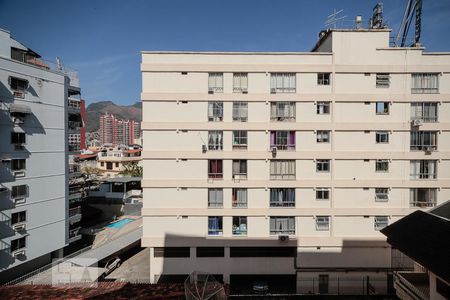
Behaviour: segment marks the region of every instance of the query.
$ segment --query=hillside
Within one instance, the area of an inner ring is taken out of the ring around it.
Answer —
[[[100,101],[102,102],[91,103],[86,109],[86,132],[93,132],[99,130],[99,117],[107,112],[115,115],[120,118],[141,121],[142,117],[142,102],[136,102],[135,104],[127,106],[122,106],[114,104],[112,101]]]

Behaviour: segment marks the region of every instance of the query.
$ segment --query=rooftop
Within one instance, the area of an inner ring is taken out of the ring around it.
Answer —
[[[120,183],[126,183],[134,181],[141,181],[142,179],[142,177],[118,177],[114,178],[107,178],[103,180],[103,182]]]

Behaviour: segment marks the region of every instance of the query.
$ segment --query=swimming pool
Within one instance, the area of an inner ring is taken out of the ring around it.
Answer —
[[[127,224],[134,221],[134,219],[125,218],[125,219],[120,220],[116,222],[112,223],[105,227],[110,228],[119,229],[126,225]]]

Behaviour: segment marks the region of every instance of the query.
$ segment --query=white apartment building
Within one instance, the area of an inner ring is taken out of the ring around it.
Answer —
[[[143,150],[143,189],[144,197],[142,246],[150,248],[150,282],[181,280],[194,271],[209,272],[230,285],[232,290],[246,292],[262,282],[273,292],[321,293],[387,293],[388,286],[392,286],[392,269],[405,267],[396,261],[397,252],[392,250],[379,230],[415,210],[431,207],[450,199],[450,53],[429,53],[423,48],[394,48],[389,46],[389,29],[367,29],[353,30],[332,29],[322,32],[312,52],[142,52]]]

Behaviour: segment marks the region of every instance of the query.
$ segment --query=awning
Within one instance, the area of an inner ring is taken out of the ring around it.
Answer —
[[[31,109],[30,107],[26,105],[16,104],[11,104],[10,107],[10,113],[16,113],[27,114],[31,114]]]

